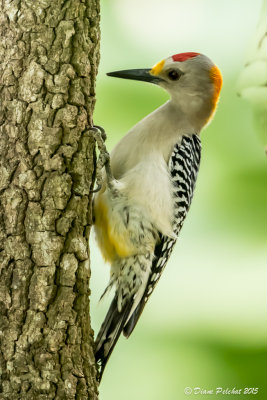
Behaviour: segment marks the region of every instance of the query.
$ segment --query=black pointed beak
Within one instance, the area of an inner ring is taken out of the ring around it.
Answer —
[[[150,73],[151,69],[132,69],[130,70],[126,70],[118,71],[107,73],[108,76],[116,77],[120,78],[127,79],[142,81],[158,84],[162,79]]]

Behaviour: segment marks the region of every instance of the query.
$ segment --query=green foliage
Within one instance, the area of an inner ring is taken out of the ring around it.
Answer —
[[[227,2],[220,6],[227,8],[229,30],[236,29],[230,40],[225,40],[209,55],[209,44],[196,36],[191,38],[191,45],[180,50],[187,51],[199,49],[215,60],[223,72],[224,84],[217,112],[212,122],[201,134],[203,149],[201,166],[193,202],[173,255],[132,337],[127,341],[121,338],[111,358],[100,389],[103,400],[144,400],[170,400],[195,398],[183,394],[185,387],[201,387],[205,389],[220,387],[231,388],[259,387],[259,394],[254,396],[258,400],[267,398],[265,378],[267,349],[263,339],[266,335],[266,287],[267,201],[267,167],[264,149],[254,130],[250,105],[236,95],[236,80],[244,61],[244,42],[254,30],[258,16],[253,4],[239,2],[240,9],[232,9],[233,2]],[[103,59],[98,81],[95,123],[102,125],[107,131],[109,150],[139,120],[168,99],[167,94],[152,85],[105,77],[103,73],[122,68],[149,67],[148,59],[152,64],[169,55],[165,48],[148,51],[146,45],[138,46],[126,30],[124,36],[119,40],[125,21],[120,21],[118,16],[112,13],[112,6],[106,2],[106,6],[118,23],[118,27],[111,26],[104,9]],[[98,253],[93,253],[97,266],[93,283],[93,323],[98,330],[105,307],[95,307],[104,285],[103,275],[108,279],[108,266],[102,266]],[[212,2],[208,1],[201,4],[205,9],[198,25],[200,38],[203,30],[210,33],[211,14],[207,11]],[[178,44],[189,38],[173,37],[176,28],[165,25],[161,29],[170,29],[170,40],[165,47],[179,50]],[[210,36],[210,42],[218,43],[220,28]],[[227,395],[229,399],[243,399],[254,397]],[[215,24],[225,24],[218,12]],[[166,6],[174,7],[174,2],[167,1]],[[196,398],[215,398],[211,396],[200,395]],[[244,6],[249,14],[243,16]],[[190,0],[191,5],[199,3]],[[239,17],[242,8],[242,22]],[[112,35],[113,43],[107,34]],[[163,20],[158,16],[161,25]]]

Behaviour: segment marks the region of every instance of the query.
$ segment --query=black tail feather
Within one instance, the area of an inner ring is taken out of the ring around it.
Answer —
[[[118,310],[117,302],[118,298],[115,296],[111,304],[107,314],[98,334],[96,339],[95,346],[96,346],[95,355],[96,361],[100,368],[98,374],[97,378],[100,383],[106,365],[111,354],[119,338],[125,324],[127,320],[133,304],[133,300],[129,300],[124,306],[120,313]]]
[[[134,329],[142,313],[146,303],[144,300],[144,296],[134,311],[126,325],[125,325],[123,329],[123,333],[126,338],[130,338],[129,337]]]

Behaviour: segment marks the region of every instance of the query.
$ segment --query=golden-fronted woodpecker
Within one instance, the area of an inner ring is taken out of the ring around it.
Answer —
[[[200,162],[201,150],[200,133],[203,127],[211,120],[217,104],[222,84],[222,76],[216,65],[205,55],[193,52],[175,54],[159,62],[151,69],[136,69],[111,72],[108,76],[150,82],[156,84],[166,90],[170,95],[170,100],[140,121],[120,140],[111,153],[110,158],[111,174],[106,177],[106,182],[94,198],[94,210],[96,239],[105,260],[111,264],[110,281],[105,293],[111,288],[115,287],[115,295],[96,339],[96,360],[100,366],[99,381],[112,351],[121,333],[129,338],[169,258],[191,203]]]

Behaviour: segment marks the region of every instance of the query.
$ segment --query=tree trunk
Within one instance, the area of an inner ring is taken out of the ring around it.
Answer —
[[[91,124],[94,104],[95,82],[99,57],[99,0],[1,0],[0,7],[0,250],[0,399],[97,399],[96,367],[93,352],[93,333],[90,325],[89,306],[89,280],[90,274],[88,240],[91,222],[91,193],[95,162],[93,137],[88,129]]]

